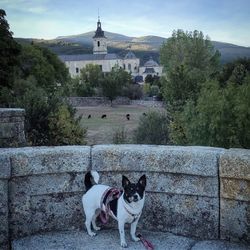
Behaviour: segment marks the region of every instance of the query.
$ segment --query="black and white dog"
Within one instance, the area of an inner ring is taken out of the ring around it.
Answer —
[[[144,204],[145,195],[146,179],[145,175],[141,176],[137,183],[131,183],[126,176],[122,176],[122,185],[123,189],[120,195],[117,195],[110,199],[107,197],[111,195],[116,194],[118,189],[116,189],[106,185],[98,184],[99,180],[99,174],[95,171],[86,172],[85,179],[86,193],[83,195],[82,200],[84,210],[86,217],[85,223],[87,231],[90,236],[94,236],[97,234],[91,230],[91,223],[95,231],[100,230],[100,227],[97,227],[96,222],[97,216],[101,213],[107,213],[118,221],[118,225],[120,236],[120,243],[122,247],[128,247],[125,238],[125,233],[124,229],[125,223],[131,223],[130,234],[134,241],[138,241],[140,240],[136,235],[136,230],[137,224],[141,215]],[[110,201],[109,203],[105,202],[109,199]]]

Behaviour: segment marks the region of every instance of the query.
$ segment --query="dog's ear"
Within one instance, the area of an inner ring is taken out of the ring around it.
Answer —
[[[138,182],[139,184],[145,188],[146,186],[146,175],[145,174],[141,176]]]
[[[122,179],[122,186],[123,188],[128,185],[130,184],[130,183],[129,179],[125,176],[123,174]]]

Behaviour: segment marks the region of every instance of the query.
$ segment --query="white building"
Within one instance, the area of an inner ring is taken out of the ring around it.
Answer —
[[[98,19],[97,28],[93,37],[93,54],[64,55],[60,55],[59,58],[65,63],[68,68],[71,75],[73,77],[80,75],[80,70],[89,64],[99,65],[103,73],[107,73],[111,71],[113,67],[117,65],[125,70],[130,73],[134,77],[141,75],[140,79],[145,79],[148,68],[156,67],[157,69],[154,70],[154,73],[161,76],[162,72],[162,67],[155,62],[151,59],[147,62],[153,61],[155,66],[151,65],[152,66],[145,66],[147,63],[142,67],[140,67],[140,59],[136,57],[134,53],[130,51],[126,54],[124,58],[123,58],[118,55],[114,53],[108,53],[107,46],[107,39],[104,34],[104,32],[101,27],[100,19]],[[153,72],[149,73],[153,75]]]
[[[140,74],[143,78],[143,83],[147,75],[151,75],[152,77],[157,76],[159,76],[159,78],[162,74],[163,67],[161,66],[156,62],[152,59],[152,56],[144,65],[139,68],[139,76]]]

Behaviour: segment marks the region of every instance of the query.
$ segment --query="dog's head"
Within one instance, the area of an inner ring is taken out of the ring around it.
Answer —
[[[131,183],[127,177],[126,176],[122,176],[122,186],[124,190],[124,198],[128,203],[135,202],[136,202],[142,199],[143,198],[146,185],[146,175],[142,175],[137,183]]]

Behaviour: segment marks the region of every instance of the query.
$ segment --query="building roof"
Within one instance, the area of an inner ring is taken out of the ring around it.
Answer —
[[[128,52],[125,56],[124,59],[137,59],[137,58],[133,52],[129,51]]]
[[[152,73],[150,74],[154,73],[155,73],[155,72],[154,68],[145,68],[145,71],[142,73],[147,73],[149,74]]]
[[[150,59],[143,65],[146,67],[157,67],[160,65],[152,59],[152,57],[150,57]]]
[[[93,38],[106,38],[104,34],[104,32],[101,27],[101,23],[99,18],[97,24],[97,30],[96,28],[95,35],[94,34]]]
[[[59,55],[59,59],[64,62],[69,61],[84,61],[101,60],[117,60],[122,58],[117,55],[118,54],[113,53],[110,53],[106,54],[86,54],[68,55]]]

